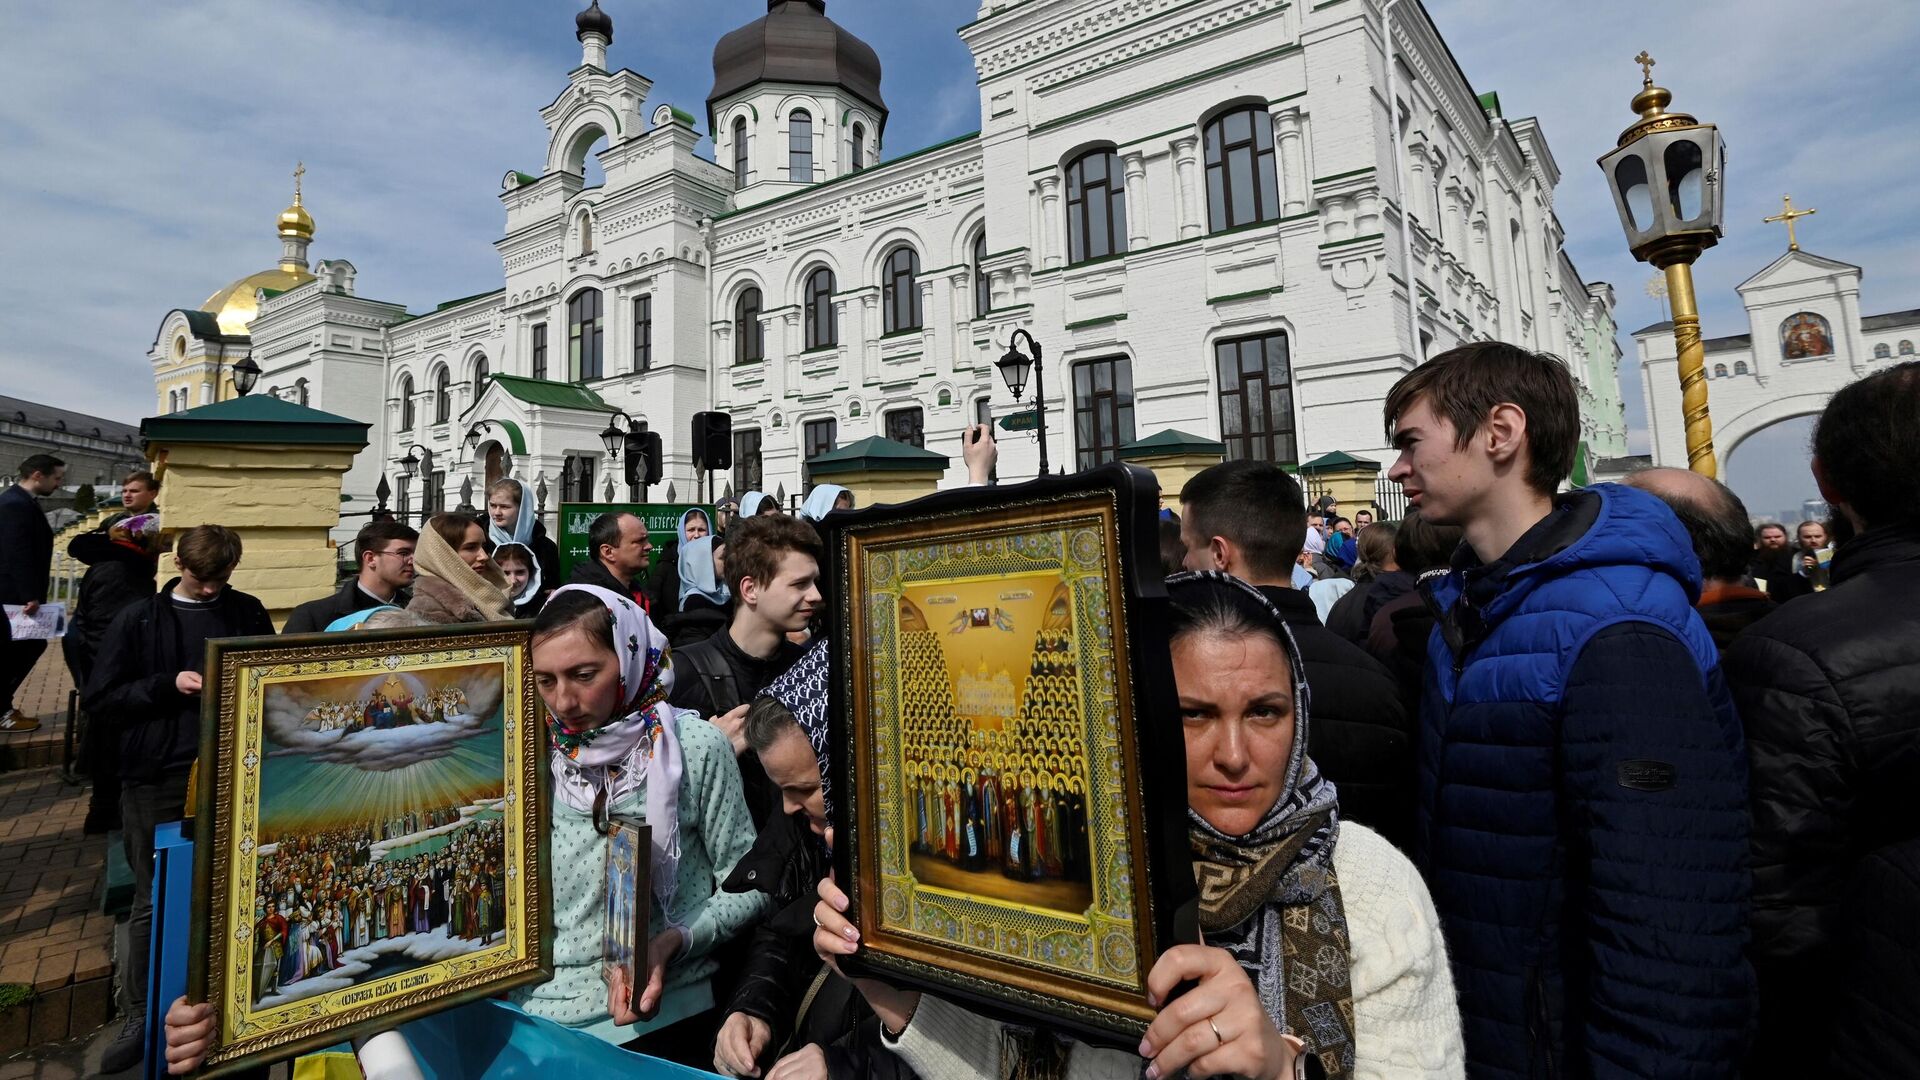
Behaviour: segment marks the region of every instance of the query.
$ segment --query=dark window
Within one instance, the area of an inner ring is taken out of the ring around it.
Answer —
[[[985,234],[983,230],[976,238],[973,246],[974,304],[976,317],[983,317],[990,312],[992,304],[990,278],[983,265],[987,254]]]
[[[637,297],[633,300],[634,336],[634,371],[639,372],[650,370],[652,359],[652,329],[651,294]]]
[[[1249,106],[1222,113],[1204,127],[1204,138],[1210,231],[1216,232],[1230,228],[1278,219],[1280,211],[1274,134],[1271,115],[1262,107]]]
[[[885,414],[884,421],[886,438],[898,442],[917,447],[924,448],[924,411],[918,406],[894,410]]]
[[[836,449],[837,422],[833,417],[805,422],[803,426],[803,485],[810,489],[812,485],[809,463],[816,456]]]
[[[1133,390],[1129,358],[1119,356],[1086,361],[1073,365],[1073,401],[1077,454],[1077,469],[1084,470],[1114,459],[1119,447],[1134,440]]]
[[[598,289],[584,289],[569,300],[569,378],[573,381],[595,380],[603,377],[603,331],[601,323],[601,295]]]
[[[976,424],[987,426],[991,432],[993,421],[991,410],[991,402],[989,398],[983,397],[976,400],[974,420]],[[989,483],[997,483],[997,463],[990,468]]]
[[[532,326],[531,355],[531,377],[537,379],[546,379],[548,374],[548,358],[547,325],[543,322]]]
[[[434,389],[434,411],[436,424],[447,423],[450,418],[450,373],[447,367],[443,365],[436,371]]]
[[[562,500],[569,502],[596,502],[593,487],[595,456],[590,455],[567,455],[564,460],[562,479]]]
[[[1124,253],[1127,249],[1124,177],[1118,158],[1109,150],[1101,149],[1088,152],[1070,163],[1067,170],[1069,249],[1069,262],[1073,263]]]
[[[489,364],[485,356],[481,356],[476,360],[472,383],[474,400],[477,401],[480,395],[484,390],[490,374]]]
[[[416,421],[416,405],[414,397],[414,382],[409,375],[403,379],[399,391],[401,407],[400,431],[412,431]],[[180,411],[180,407],[176,404],[171,411]]]
[[[804,300],[805,336],[805,348],[809,350],[838,345],[836,313],[831,299],[836,287],[835,278],[831,270],[822,267],[814,270],[806,280]]]
[[[398,519],[403,523],[411,518],[412,502],[411,481],[403,476],[400,481],[397,509]]]
[[[813,178],[813,127],[809,113],[804,110],[794,110],[789,116],[789,180],[797,182],[811,182]]]
[[[736,301],[734,313],[735,363],[740,364],[758,362],[764,358],[764,331],[760,321],[761,293],[756,286],[743,290]]]
[[[744,429],[733,432],[733,480],[736,491],[741,492],[762,490],[763,479],[761,450],[762,434],[759,429]]]
[[[1215,345],[1221,415],[1222,438],[1229,459],[1250,459],[1286,463],[1297,462],[1290,361],[1286,336],[1282,331],[1263,335],[1219,342]]]
[[[856,122],[851,128],[851,166],[854,171],[859,171],[865,167],[864,145],[865,130],[863,125]]]
[[[423,518],[445,510],[446,479],[447,475],[444,470],[436,470],[429,475],[426,497],[422,510]]]
[[[884,333],[922,328],[922,314],[917,279],[920,267],[917,253],[909,246],[900,246],[891,253],[884,264],[883,283]]]
[[[749,170],[747,120],[743,117],[736,119],[732,126],[733,166],[736,189],[743,188],[748,184]]]

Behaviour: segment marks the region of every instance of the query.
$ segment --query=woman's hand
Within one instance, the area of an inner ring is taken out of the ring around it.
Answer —
[[[726,736],[737,756],[745,752],[747,748],[745,733],[745,721],[750,704],[742,704],[727,712],[710,718],[709,722]]]
[[[215,1026],[214,1010],[210,1004],[189,1004],[184,996],[176,999],[169,1008],[164,1019],[166,1048],[165,1057],[169,1074],[184,1075],[196,1071],[204,1061]]]
[[[815,1043],[811,1043],[779,1060],[769,1072],[767,1080],[827,1080],[829,1075],[826,1058],[821,1046]]]
[[[664,990],[664,979],[669,962],[681,949],[685,939],[681,930],[670,927],[651,940],[648,947],[647,966],[647,982],[640,994],[637,1008],[640,1019],[650,1019],[657,1012]]]
[[[1148,979],[1149,1002],[1164,1002],[1178,984],[1192,979],[1197,985],[1162,1009],[1149,1028],[1138,1052],[1151,1062],[1144,1073],[1148,1080],[1172,1076],[1184,1070],[1193,1077],[1234,1075],[1261,1080],[1278,1080],[1292,1076],[1298,1046],[1274,1027],[1243,969],[1225,950],[1199,945],[1180,945],[1166,951],[1153,966]]]
[[[813,939],[816,952],[836,973],[845,977],[837,962],[837,957],[854,955],[859,949],[859,931],[843,916],[849,901],[830,876],[821,880],[817,889],[819,899],[814,914],[816,928]],[[849,980],[861,993],[881,1021],[886,1032],[896,1038],[902,1033],[919,1005],[920,993],[903,991],[877,980],[858,978]]]
[[[760,1073],[757,1061],[770,1042],[772,1033],[769,1025],[761,1018],[742,1012],[732,1012],[726,1019],[716,1038],[714,1059],[715,1071],[732,1077],[758,1077]]]

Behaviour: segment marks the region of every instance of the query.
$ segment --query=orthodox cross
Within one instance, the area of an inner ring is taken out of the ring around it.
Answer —
[[[1791,203],[1791,196],[1783,196],[1783,210],[1781,214],[1764,218],[1762,223],[1786,223],[1789,239],[1789,251],[1800,251],[1795,230],[1795,222],[1799,218],[1817,213],[1817,209],[1795,210]]]
[[[1643,49],[1633,60],[1643,67],[1643,73],[1644,85],[1652,86],[1651,70],[1656,64],[1655,60]]]
[[[297,162],[293,175],[295,182],[295,196],[296,202],[300,199],[302,182],[305,171],[303,162]]]

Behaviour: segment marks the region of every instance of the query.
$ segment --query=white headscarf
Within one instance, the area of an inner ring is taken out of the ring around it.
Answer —
[[[756,490],[747,492],[741,496],[739,503],[738,517],[743,520],[756,516],[760,508],[762,502],[770,498],[767,494]]]
[[[800,508],[800,516],[807,521],[817,523],[833,511],[835,503],[841,494],[849,492],[845,487],[831,484],[818,484],[811,490]]]
[[[620,687],[625,703],[618,719],[586,732],[568,733],[548,715],[555,798],[577,812],[591,815],[618,802],[644,783],[645,817],[651,828],[652,884],[663,913],[668,912],[676,886],[679,856],[678,796],[684,765],[677,735],[675,711],[665,702],[673,684],[667,639],[631,599],[595,585],[568,584],[555,591],[555,596],[569,591],[586,592],[605,604],[613,616],[615,652],[620,664]]]
[[[517,517],[512,531],[505,530],[488,520],[489,538],[497,545],[509,543],[529,544],[537,521],[536,507],[525,482],[517,478],[506,478],[518,486],[519,498]]]

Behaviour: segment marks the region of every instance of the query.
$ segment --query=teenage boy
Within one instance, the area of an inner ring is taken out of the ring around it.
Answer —
[[[182,533],[173,547],[178,574],[154,598],[123,609],[106,632],[83,703],[90,716],[108,718],[118,726],[124,846],[134,875],[134,895],[129,927],[130,960],[123,981],[127,1008],[122,1026],[102,1058],[101,1071],[110,1074],[133,1067],[142,1057],[152,911],[151,894],[154,835],[157,825],[182,819],[189,773],[200,747],[202,684],[205,646],[209,639],[273,634],[273,626],[263,605],[252,596],[227,587],[243,552],[239,535],[220,525],[201,525]]]
[[[362,527],[356,536],[354,552],[358,573],[335,593],[300,605],[292,611],[282,631],[287,634],[322,632],[335,620],[369,608],[387,605],[405,608],[411,599],[408,588],[416,576],[414,556],[418,535],[415,530],[396,521],[375,520]]]
[[[778,794],[745,741],[744,724],[747,708],[773,680],[789,668],[806,647],[792,642],[788,635],[806,630],[823,597],[817,584],[822,550],[818,535],[808,523],[782,514],[742,518],[727,535],[726,578],[736,604],[728,626],[711,637],[674,651],[675,676],[669,703],[711,718],[732,741],[738,757],[746,798],[756,824],[765,820],[767,811],[778,807]]]
[[[1389,471],[1424,517],[1465,530],[1450,572],[1421,586],[1439,621],[1431,637],[1422,703],[1418,819],[1414,850],[1441,916],[1460,991],[1469,1076],[1736,1076],[1755,1006],[1753,977],[1744,952],[1749,895],[1746,751],[1712,640],[1695,611],[1701,573],[1688,536],[1665,504],[1643,492],[1611,484],[1555,495],[1574,462],[1580,424],[1576,390],[1562,362],[1503,343],[1476,343],[1438,356],[1403,378],[1388,395],[1383,418],[1398,457]]]

